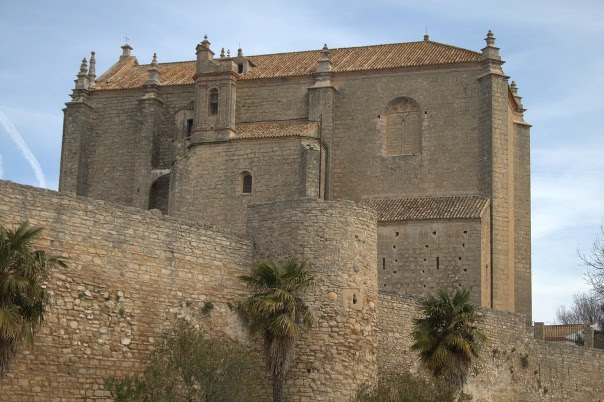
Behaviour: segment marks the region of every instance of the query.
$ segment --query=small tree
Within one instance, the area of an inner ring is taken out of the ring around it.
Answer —
[[[434,377],[431,382],[421,377],[415,376],[408,372],[403,371],[399,373],[380,375],[377,384],[373,385],[367,383],[360,386],[357,390],[354,401],[357,402],[456,402],[467,401],[471,399],[468,395],[461,393],[452,385]]]
[[[16,354],[19,344],[24,340],[29,347],[33,345],[34,334],[36,329],[44,320],[44,313],[48,298],[42,283],[47,279],[48,271],[53,266],[66,266],[63,260],[57,256],[49,255],[41,250],[34,249],[33,243],[40,233],[42,229],[38,227],[32,227],[25,221],[15,230],[7,229],[0,225],[0,379],[7,371],[10,363]]]
[[[411,349],[419,351],[421,362],[427,368],[437,377],[442,378],[459,388],[465,383],[468,369],[472,359],[478,356],[479,343],[485,339],[484,335],[479,331],[476,325],[479,320],[475,307],[470,301],[470,290],[455,290],[451,295],[446,289],[439,289],[436,296],[431,295],[421,300],[421,307],[424,317],[415,320],[412,336],[415,341]]]
[[[263,333],[265,358],[273,380],[273,401],[281,402],[283,382],[293,356],[295,341],[303,327],[310,328],[313,323],[313,317],[308,307],[301,296],[304,292],[314,284],[314,278],[310,272],[308,263],[293,258],[280,265],[271,260],[267,260],[257,263],[250,275],[240,277],[252,290],[254,294],[240,304],[241,310],[249,322],[249,329],[251,334]]]
[[[109,390],[116,401],[209,401],[241,402],[261,399],[262,374],[258,363],[248,351],[239,345],[227,339],[211,339],[204,336],[202,332],[183,320],[177,325],[173,331],[164,333],[149,360],[141,376],[112,377],[105,380],[105,387]]]
[[[600,230],[601,234],[597,236],[592,245],[590,252],[587,254],[579,252],[579,256],[583,263],[587,268],[587,280],[592,285],[592,289],[598,296],[601,303],[604,302],[604,225],[601,225]]]
[[[604,330],[604,305],[598,295],[592,292],[588,293],[577,293],[573,295],[573,304],[568,308],[563,305],[558,308],[556,312],[556,319],[562,324],[574,324],[583,323],[592,325],[597,324],[600,330]]]

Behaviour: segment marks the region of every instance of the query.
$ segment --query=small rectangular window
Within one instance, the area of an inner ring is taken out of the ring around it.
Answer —
[[[188,119],[187,122],[186,135],[186,139],[190,139],[192,131],[193,125],[193,119]]]
[[[239,74],[243,73],[243,64],[241,63],[239,64],[238,65],[238,72]]]

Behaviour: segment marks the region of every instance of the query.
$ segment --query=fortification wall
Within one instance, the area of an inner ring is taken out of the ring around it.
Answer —
[[[334,82],[338,91],[335,97],[333,155],[334,172],[333,183],[334,198],[359,200],[363,196],[396,194],[397,195],[479,193],[478,181],[483,154],[479,150],[479,133],[477,125],[479,110],[479,90],[476,78],[479,74],[475,66],[468,67],[456,66],[456,68],[369,72],[335,75]],[[388,102],[403,96],[412,98],[420,104],[422,119],[422,154],[414,155],[385,156],[383,152]],[[363,150],[363,157],[359,159],[359,150]]]
[[[561,345],[534,339],[532,327],[526,325],[525,316],[489,309],[481,309],[483,321],[480,327],[487,337],[487,341],[482,347],[480,359],[470,368],[468,382],[465,391],[473,395],[473,400],[478,402],[487,401],[497,402],[518,401],[537,401],[541,400],[554,401],[600,401],[604,392],[602,377],[604,370],[604,352],[598,349]],[[410,350],[412,343],[410,335],[414,319],[421,316],[415,298],[384,294],[380,294],[378,308],[379,337],[378,360],[380,373],[405,369],[415,372],[421,371],[416,353]]]
[[[377,336],[376,329],[377,275],[375,263],[376,259],[376,216],[371,210],[359,207],[352,202],[324,202],[310,199],[291,202],[270,203],[250,207],[248,211],[248,230],[256,245],[258,258],[269,255],[279,258],[297,256],[309,260],[317,277],[316,287],[305,296],[315,314],[316,326],[302,335],[298,343],[297,354],[285,384],[288,401],[311,400],[322,400],[339,401],[350,400],[359,384],[375,379],[377,374]]]
[[[188,316],[199,322],[211,333],[225,335],[248,344],[247,332],[236,314],[227,304],[242,299],[248,293],[237,276],[248,272],[253,261],[253,247],[251,242],[242,236],[190,224],[168,217],[157,217],[151,212],[0,181],[0,224],[13,227],[24,220],[44,227],[38,247],[68,258],[68,268],[52,270],[47,289],[52,296],[46,322],[35,337],[35,348],[30,351],[22,349],[8,374],[0,383],[0,400],[105,400],[109,395],[102,387],[103,377],[131,374],[140,369],[156,338],[178,316]],[[211,301],[215,307],[208,313],[201,312],[206,301]]]
[[[481,273],[482,254],[491,252],[489,248],[482,249],[481,240],[483,236],[481,221],[477,219],[467,220],[427,220],[392,222],[383,222],[378,225],[378,275],[380,292],[424,295],[444,286],[453,286],[471,289],[474,302],[481,305],[483,291]]]

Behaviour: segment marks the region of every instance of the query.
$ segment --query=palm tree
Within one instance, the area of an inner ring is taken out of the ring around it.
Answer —
[[[25,221],[15,231],[7,229],[0,225],[0,379],[7,372],[9,364],[15,355],[20,342],[24,340],[31,347],[35,329],[44,319],[44,311],[47,300],[47,295],[42,285],[47,276],[48,269],[55,265],[66,266],[62,259],[56,256],[48,255],[43,251],[33,249],[32,243],[42,229],[38,227],[32,227]]]
[[[305,261],[300,261],[293,257],[280,266],[270,259],[258,262],[250,275],[240,277],[248,286],[253,291],[253,295],[241,303],[240,307],[248,321],[250,334],[263,333],[265,358],[273,380],[273,401],[281,402],[283,382],[293,356],[294,344],[302,328],[311,328],[314,319],[310,310],[300,295],[314,285],[314,277],[309,271],[309,264]]]
[[[478,356],[479,343],[485,339],[484,335],[479,331],[476,325],[479,319],[476,309],[470,301],[470,291],[458,289],[451,295],[444,289],[440,289],[435,296],[431,295],[421,300],[421,309],[425,317],[415,320],[412,336],[415,342],[412,346],[413,350],[419,351],[421,363],[426,367],[436,376],[444,379],[457,387],[461,388],[466,381],[467,371],[472,359]]]

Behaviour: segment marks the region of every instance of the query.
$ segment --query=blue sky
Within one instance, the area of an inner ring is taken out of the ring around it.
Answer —
[[[604,111],[604,1],[516,1],[498,2],[472,1],[316,1],[294,2],[116,1],[91,2],[58,0],[46,2],[0,0],[0,179],[57,189],[62,131],[62,108],[70,92],[82,58],[96,50],[98,76],[117,60],[126,34],[140,63],[149,63],[155,51],[160,62],[194,59],[194,47],[207,33],[214,49],[229,48],[234,52],[240,45],[248,55],[298,50],[318,49],[326,42],[331,48],[421,40],[426,28],[432,40],[475,50],[481,50],[487,29],[493,30],[505,61],[504,70],[517,84],[527,111],[524,118],[533,125],[531,134],[532,182],[533,319],[552,322],[557,305],[570,303],[573,292],[587,289],[576,250],[588,250],[604,218],[604,140],[602,119]]]

